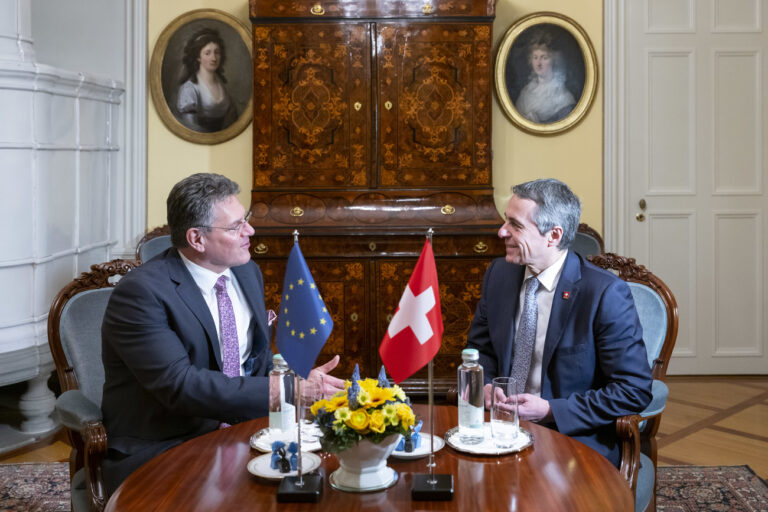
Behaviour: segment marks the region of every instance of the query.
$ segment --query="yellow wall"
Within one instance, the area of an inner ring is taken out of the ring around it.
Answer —
[[[576,127],[562,134],[546,137],[530,135],[517,128],[509,121],[496,100],[493,109],[493,177],[497,208],[503,213],[513,184],[537,178],[546,177],[558,178],[570,185],[583,202],[582,220],[602,232],[602,153],[603,127],[602,72],[603,52],[601,0],[498,0],[496,7],[497,16],[494,25],[495,43],[499,41],[513,22],[532,12],[548,10],[564,14],[579,23],[589,35],[598,57],[598,82],[597,95],[588,113]],[[150,102],[148,109],[148,127],[147,226],[152,227],[165,223],[165,198],[174,183],[193,172],[220,172],[237,181],[242,189],[240,200],[247,206],[250,202],[252,128],[248,128],[236,138],[222,144],[210,146],[192,144],[177,137],[167,130]],[[216,8],[230,13],[248,24],[248,0],[156,0],[149,2],[148,31],[150,53],[164,27],[180,14],[197,8]]]
[[[496,19],[494,25],[494,51],[507,30],[515,21],[533,12],[550,11],[565,15],[577,22],[587,33],[596,51],[598,63],[598,84],[596,96],[590,109],[580,123],[565,133],[543,137],[529,134],[514,126],[504,113],[496,100],[493,112],[493,178],[497,208],[502,213],[511,194],[510,187],[515,184],[537,178],[550,177],[559,179],[571,186],[582,202],[582,220],[601,232],[603,199],[602,192],[603,170],[602,157],[603,124],[602,73],[603,51],[602,0],[498,0],[496,7]]]

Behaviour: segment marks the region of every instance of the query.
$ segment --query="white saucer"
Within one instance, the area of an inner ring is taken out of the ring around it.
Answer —
[[[484,439],[481,443],[475,444],[465,444],[459,438],[457,426],[445,432],[445,440],[448,445],[460,452],[482,455],[500,455],[519,452],[533,445],[534,441],[533,435],[527,430],[520,428],[517,438],[512,446],[505,448],[500,448],[496,446],[492,439],[490,423],[484,423]]]
[[[267,453],[271,453],[272,449],[271,445],[274,440],[270,434],[269,428],[265,428],[252,435],[250,439],[250,446],[259,451]],[[310,442],[307,441],[303,432],[302,437],[302,452],[312,452],[321,450],[320,437],[322,437],[322,433],[318,427],[314,425],[313,434],[314,440]],[[296,436],[294,435],[291,441],[296,441]]]
[[[253,475],[270,480],[280,480],[287,476],[297,476],[297,471],[292,471],[288,473],[282,473],[275,469],[271,469],[271,453],[261,455],[249,461],[247,465],[247,470]],[[302,467],[303,473],[308,473],[318,468],[321,463],[320,457],[313,453],[307,452],[302,452]]]
[[[402,459],[417,459],[429,455],[430,451],[430,434],[425,434],[421,434],[421,442],[419,448],[415,449],[411,452],[399,451],[396,450],[392,452],[391,457]],[[444,447],[445,443],[444,439],[439,436],[434,436],[434,451],[436,452]]]

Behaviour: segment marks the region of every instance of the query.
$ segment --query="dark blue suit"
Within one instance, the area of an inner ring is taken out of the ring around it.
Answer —
[[[245,365],[246,377],[230,378],[223,373],[218,335],[210,312],[197,285],[183,263],[176,249],[171,248],[127,274],[114,289],[107,308],[102,328],[102,354],[105,376],[102,410],[110,450],[104,468],[104,476],[109,493],[137,467],[159,453],[188,439],[216,429],[220,422],[234,423],[268,414],[268,372],[272,368],[261,270],[253,261],[232,269],[252,311],[254,325],[251,355]]]
[[[616,276],[587,262],[574,252],[568,252],[554,295],[542,360],[541,397],[549,401],[556,429],[588,445],[618,466],[620,454],[615,432],[615,419],[619,416],[641,412],[650,403],[652,379],[642,335],[642,330],[629,287]],[[468,348],[478,348],[486,382],[497,376],[509,376],[512,368],[514,325],[525,268],[500,258],[493,261],[485,274],[481,298],[468,334]]]

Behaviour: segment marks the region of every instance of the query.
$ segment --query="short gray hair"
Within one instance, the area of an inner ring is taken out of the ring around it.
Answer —
[[[171,190],[167,199],[167,221],[170,229],[172,245],[177,248],[184,248],[188,246],[186,235],[187,230],[193,227],[199,227],[206,230],[203,226],[210,226],[215,218],[213,210],[216,203],[240,192],[238,184],[224,176],[212,173],[197,173],[186,178],[177,183]]]
[[[531,181],[514,186],[511,191],[518,197],[534,201],[537,206],[533,214],[533,220],[541,235],[545,234],[556,226],[560,226],[564,232],[558,247],[561,250],[566,250],[571,246],[575,238],[579,223],[581,210],[581,204],[577,196],[572,192],[568,186],[559,180],[549,178]]]

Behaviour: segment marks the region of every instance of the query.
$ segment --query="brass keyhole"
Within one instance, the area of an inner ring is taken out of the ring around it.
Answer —
[[[386,101],[384,104],[384,105],[387,110],[391,110],[393,105],[390,101]]]
[[[638,205],[641,210],[645,210],[647,206],[646,201],[644,198],[641,198],[638,203]]]

